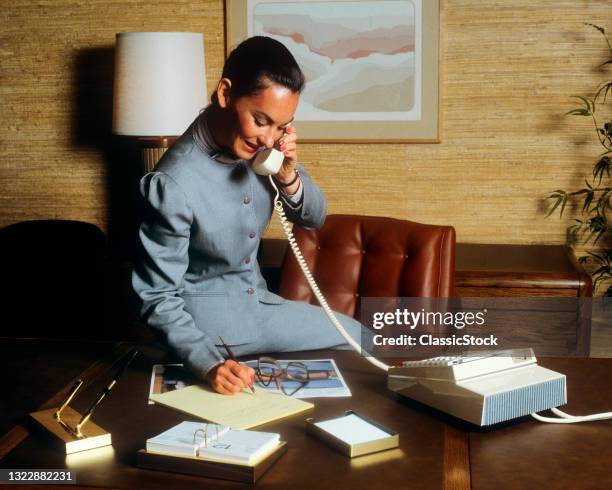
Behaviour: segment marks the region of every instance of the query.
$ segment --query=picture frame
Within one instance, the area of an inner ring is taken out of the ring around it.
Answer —
[[[305,74],[307,82],[301,96],[295,120],[301,142],[440,143],[439,91],[440,0],[226,0],[226,55],[244,39],[257,35],[265,35],[281,41],[292,53]]]

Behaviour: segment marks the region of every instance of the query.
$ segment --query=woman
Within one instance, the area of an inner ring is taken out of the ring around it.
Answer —
[[[140,183],[147,209],[139,232],[143,254],[133,273],[133,287],[143,301],[142,314],[149,324],[163,333],[168,343],[194,373],[203,378],[219,393],[232,394],[253,383],[254,373],[250,367],[228,360],[219,340],[220,335],[236,355],[338,347],[346,343],[329,322],[321,308],[299,302],[285,300],[269,291],[260,273],[256,258],[261,237],[272,214],[274,193],[267,177],[257,176],[250,166],[255,153],[262,147],[276,147],[286,155],[281,170],[275,177],[287,217],[302,227],[319,228],[325,219],[326,200],[305,169],[298,164],[296,130],[291,124],[305,79],[292,54],[280,43],[267,37],[255,37],[242,42],[228,57],[210,105],[198,117],[160,161],[154,172],[147,174]],[[355,339],[359,336],[360,324],[351,318],[339,315],[343,324]]]

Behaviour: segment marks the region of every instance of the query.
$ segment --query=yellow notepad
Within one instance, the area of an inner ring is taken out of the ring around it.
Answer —
[[[256,394],[244,390],[234,395],[222,395],[205,386],[193,385],[182,389],[159,394],[154,394],[149,397],[154,402],[209,421],[237,429],[247,429],[285,417],[306,411],[315,406],[311,403],[290,397],[283,394],[256,388]]]

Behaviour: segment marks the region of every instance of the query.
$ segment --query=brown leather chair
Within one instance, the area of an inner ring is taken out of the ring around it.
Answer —
[[[359,318],[360,297],[449,297],[453,296],[455,261],[455,231],[453,227],[422,224],[410,221],[381,217],[342,215],[329,215],[321,230],[307,230],[294,225],[293,230],[296,240],[313,275],[330,306],[336,311]],[[280,295],[289,299],[317,303],[292,253],[288,250],[281,269]]]

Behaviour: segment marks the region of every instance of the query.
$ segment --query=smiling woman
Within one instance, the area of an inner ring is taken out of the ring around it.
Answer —
[[[254,37],[242,42],[228,57],[210,104],[163,157],[155,169],[141,180],[141,189],[146,205],[140,236],[142,254],[133,271],[133,287],[142,300],[142,315],[149,325],[164,334],[168,344],[194,373],[207,381],[219,393],[232,394],[253,383],[253,368],[222,357],[227,353],[219,340],[221,336],[236,355],[341,347],[345,341],[330,324],[321,308],[305,303],[285,300],[269,291],[257,264],[257,252],[261,238],[272,213],[271,184],[267,178],[257,175],[250,165],[258,149],[275,147],[286,157],[275,179],[281,190],[281,201],[287,217],[294,223],[307,228],[319,228],[325,219],[326,200],[305,169],[298,163],[296,129],[291,125],[304,84],[304,77],[294,58],[280,42],[264,37]],[[354,339],[360,338],[361,325],[350,317],[336,314]]]

